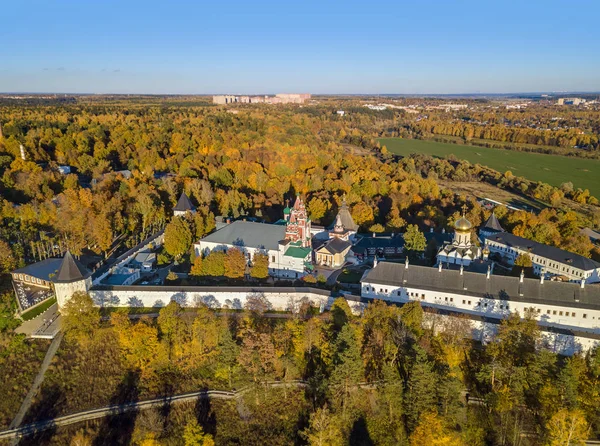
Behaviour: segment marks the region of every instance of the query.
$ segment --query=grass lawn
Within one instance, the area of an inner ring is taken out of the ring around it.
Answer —
[[[400,155],[408,155],[412,153],[422,153],[439,157],[446,157],[451,154],[475,164],[484,165],[503,173],[510,170],[514,175],[521,176],[534,181],[541,181],[556,186],[571,181],[575,188],[589,189],[590,193],[596,197],[600,197],[600,160],[592,160],[554,155],[549,155],[488,148],[430,141],[395,138],[380,138],[379,142],[391,152]]]
[[[22,320],[28,321],[38,316],[47,310],[51,306],[56,302],[56,297],[51,297],[53,298],[48,299],[37,306],[36,307],[21,314]]]
[[[337,280],[341,283],[359,283],[364,271],[363,269],[359,270],[353,269],[352,270],[348,269],[344,269],[339,275]]]

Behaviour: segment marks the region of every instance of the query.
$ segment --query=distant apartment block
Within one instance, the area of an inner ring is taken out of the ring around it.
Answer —
[[[586,100],[582,98],[559,98],[557,102],[558,105],[573,105],[577,106],[578,105],[583,104],[587,101]]]
[[[295,94],[283,93],[272,96],[246,96],[224,95],[217,95],[213,96],[213,103],[223,105],[237,103],[258,103],[281,104],[288,104],[293,103],[298,104],[302,104],[311,98],[311,94],[307,93],[301,94]]]

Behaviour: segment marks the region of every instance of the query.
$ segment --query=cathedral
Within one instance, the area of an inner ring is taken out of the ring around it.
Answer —
[[[472,224],[465,216],[465,209],[463,206],[463,214],[454,224],[455,231],[453,241],[444,245],[439,251],[437,255],[438,264],[446,263],[449,264],[456,264],[465,267],[469,266],[474,261],[480,259],[482,255],[482,251],[480,247],[472,241]]]

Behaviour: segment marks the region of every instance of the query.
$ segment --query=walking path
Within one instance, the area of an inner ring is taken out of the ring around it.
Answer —
[[[0,440],[12,439],[15,445],[20,438],[58,426],[63,426],[96,419],[111,415],[119,415],[139,409],[145,409],[157,407],[162,407],[166,404],[194,401],[200,398],[211,398],[228,400],[238,398],[249,391],[252,387],[251,386],[235,391],[206,390],[179,395],[164,397],[141,401],[103,407],[104,408],[93,409],[38,422],[31,423],[20,427],[14,427],[11,423],[11,428],[0,433]],[[269,382],[264,384],[270,387],[306,387],[306,383],[302,381],[291,381],[289,382]]]
[[[30,407],[32,402],[43,382],[45,373],[58,349],[63,338],[63,333],[59,331],[59,334],[54,338],[47,351],[38,373],[33,382],[31,387],[22,403],[20,408],[10,425],[8,430],[18,428],[21,424],[26,414]]]
[[[210,398],[226,400],[237,399],[255,387],[248,386],[236,391],[204,390],[195,392],[140,401],[108,406],[101,408],[87,410],[47,420],[32,423],[18,427],[12,427],[5,431],[0,432],[0,440],[12,439],[12,444],[16,444],[23,437],[59,426],[65,426],[86,421],[93,420],[109,416],[116,416],[136,410],[163,407],[168,404],[194,401],[201,398]],[[307,382],[299,380],[286,382],[276,381],[262,383],[262,385],[275,388],[290,387],[307,387]],[[463,391],[462,396],[466,403],[480,405],[484,404],[483,399],[474,397],[466,398],[467,391]],[[371,389],[376,388],[376,383],[359,383],[356,387]]]

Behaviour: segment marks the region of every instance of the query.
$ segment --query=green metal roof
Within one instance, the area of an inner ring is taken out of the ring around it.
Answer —
[[[287,256],[304,259],[305,258],[310,254],[311,250],[310,248],[299,247],[295,246],[290,246],[286,251],[284,255]]]
[[[286,214],[290,214],[291,212],[290,208],[286,206],[286,208],[284,208],[283,213]]]

